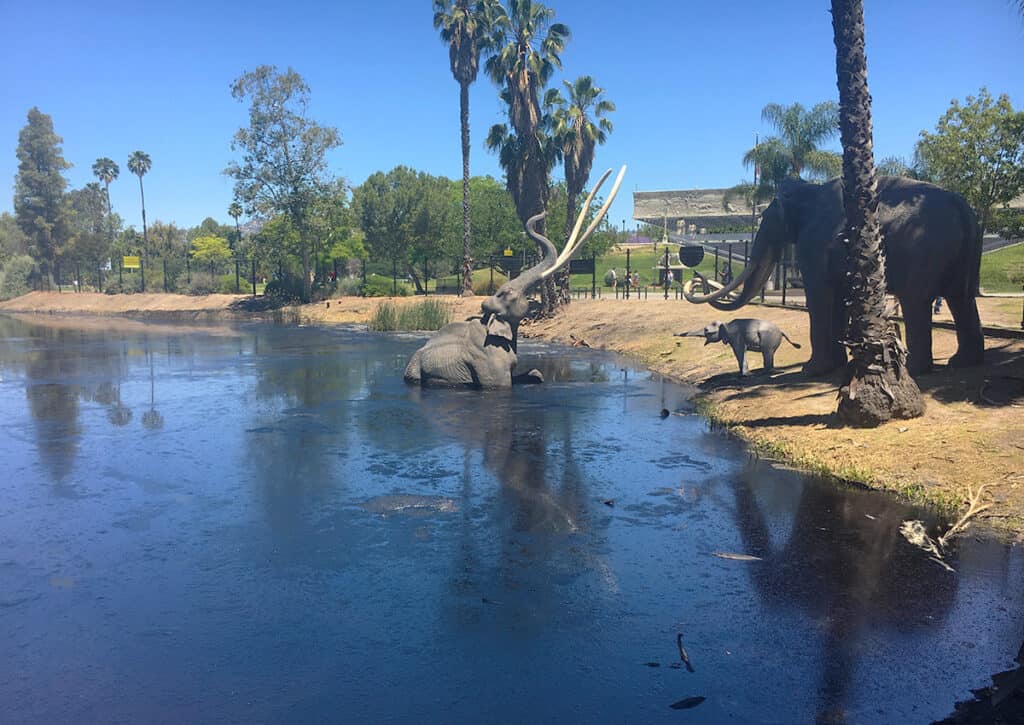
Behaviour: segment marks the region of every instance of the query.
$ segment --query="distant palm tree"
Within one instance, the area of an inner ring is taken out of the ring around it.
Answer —
[[[840,389],[839,418],[849,424],[873,426],[892,418],[909,418],[923,415],[924,405],[920,391],[905,368],[906,350],[897,338],[893,327],[886,317],[885,272],[877,210],[878,199],[876,172],[873,153],[871,105],[864,48],[864,20],[861,0],[831,0],[840,106],[840,131],[843,148],[843,191],[846,225],[842,232],[847,244],[847,304],[852,318],[846,338],[851,352],[850,382]]]
[[[151,168],[152,163],[149,155],[142,151],[136,150],[130,155],[127,162],[127,166],[130,172],[139,177],[142,206],[143,233],[144,243],[144,252],[148,252],[148,236],[144,198],[144,192],[142,178]]]
[[[836,135],[838,128],[838,107],[836,103],[828,101],[816,104],[809,112],[799,102],[786,107],[776,103],[767,104],[762,110],[762,120],[767,121],[775,127],[778,135],[766,139],[747,152],[743,160],[747,166],[756,165],[760,170],[762,179],[774,186],[786,176],[798,177],[804,175],[827,178],[838,176],[841,170],[842,158],[836,153],[819,150],[819,146]]]
[[[113,229],[112,210],[109,193],[109,184],[119,177],[119,165],[111,159],[106,157],[100,157],[92,166],[92,173],[104,184],[105,194],[108,210],[108,233],[109,241],[113,242]]]
[[[605,116],[615,110],[615,103],[603,97],[605,90],[593,84],[592,76],[581,76],[574,82],[562,81],[569,96],[564,100],[554,88],[546,95],[545,104],[556,107],[552,115],[554,139],[563,161],[567,196],[565,239],[569,239],[575,221],[578,196],[586,185],[591,171],[597,145],[604,143],[614,126]],[[568,267],[559,276],[559,303],[564,304],[570,302]]]
[[[561,68],[560,55],[570,34],[568,26],[552,22],[555,11],[534,0],[507,0],[507,8],[498,6],[489,43],[493,53],[485,63],[485,70],[492,81],[502,89],[501,96],[507,105],[511,129],[501,124],[492,127],[488,140],[488,147],[499,152],[499,160],[506,172],[506,184],[513,198],[518,216],[524,226],[529,218],[546,210],[550,192],[550,171],[556,161],[556,149],[547,135],[546,123],[540,101],[542,92],[556,68]],[[545,309],[551,312],[554,304],[554,281],[549,277],[541,291]],[[536,230],[544,235],[544,226],[542,221]]]
[[[237,201],[233,201],[230,205],[228,211],[229,215],[234,219],[236,227],[236,237],[233,248],[237,248],[241,240],[240,226],[238,221],[243,212],[242,206]]]
[[[434,0],[434,27],[441,30],[441,39],[449,45],[450,69],[460,88],[460,118],[463,184],[463,239],[462,296],[473,296],[471,242],[470,176],[469,86],[477,79],[481,49],[487,44],[491,31],[490,22],[495,13],[496,0]]]

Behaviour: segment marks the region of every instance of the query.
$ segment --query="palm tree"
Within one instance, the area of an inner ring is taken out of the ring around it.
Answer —
[[[848,424],[874,426],[893,418],[909,418],[923,415],[924,405],[920,391],[905,367],[906,353],[885,313],[885,273],[877,211],[878,201],[872,139],[871,101],[867,81],[862,0],[831,0],[840,106],[840,132],[843,149],[843,180],[846,227],[842,233],[847,246],[848,282],[847,305],[852,314],[847,337],[851,355],[850,380],[840,391],[838,417]]]
[[[109,193],[109,184],[119,177],[119,167],[117,163],[108,157],[100,157],[92,166],[92,171],[95,177],[103,182],[108,210],[108,241],[113,242],[113,227],[112,210]]]
[[[819,146],[834,136],[838,129],[838,105],[829,101],[816,104],[809,112],[799,102],[786,107],[776,103],[767,104],[762,110],[762,120],[772,123],[778,134],[757,144],[744,155],[743,161],[746,166],[756,166],[764,183],[773,189],[787,176],[799,177],[806,175],[812,178],[829,178],[840,175],[842,159],[837,153],[819,150]]]
[[[148,154],[142,151],[136,150],[130,155],[127,162],[127,166],[130,172],[139,177],[142,206],[143,233],[144,243],[144,252],[148,252],[148,233],[147,229],[143,187],[142,178],[151,168],[151,160]]]
[[[236,227],[236,237],[233,249],[236,248],[239,244],[241,240],[240,226],[238,221],[243,212],[241,204],[234,200],[229,206],[228,213],[234,219]]]
[[[605,90],[593,84],[592,76],[581,76],[574,82],[562,81],[569,98],[563,99],[556,89],[549,90],[544,105],[557,106],[553,113],[553,135],[563,161],[567,195],[565,239],[569,240],[575,218],[577,199],[588,181],[597,145],[604,143],[614,125],[604,116],[615,110],[615,104],[603,97]],[[568,291],[569,275],[567,266],[559,275],[560,304],[568,303],[570,297]],[[588,115],[592,108],[593,118]]]
[[[487,143],[489,148],[499,152],[499,160],[506,172],[506,184],[513,198],[518,216],[524,227],[529,218],[546,210],[549,194],[549,173],[555,162],[555,150],[548,135],[540,98],[555,69],[561,67],[560,55],[570,34],[567,26],[553,21],[555,11],[534,0],[508,0],[506,8],[498,5],[493,22],[493,31],[489,44],[493,53],[485,63],[485,72],[501,90],[501,98],[507,105],[511,129],[501,124],[492,127]],[[553,282],[549,277],[542,291],[546,310],[553,310]],[[542,221],[536,230],[543,236],[544,232]]]
[[[469,87],[477,78],[481,50],[486,44],[491,32],[490,21],[494,14],[495,0],[434,0],[434,27],[441,30],[441,39],[449,45],[450,69],[460,88],[460,119],[463,183],[463,237],[462,296],[473,296],[471,242],[470,180]]]

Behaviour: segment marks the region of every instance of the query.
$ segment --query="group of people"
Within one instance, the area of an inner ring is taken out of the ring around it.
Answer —
[[[634,289],[638,289],[640,285],[639,278],[639,274],[635,272],[625,274],[623,281],[625,288],[628,289],[631,285]],[[615,268],[612,268],[609,273],[611,284],[613,290],[617,289],[618,283],[618,277]]]

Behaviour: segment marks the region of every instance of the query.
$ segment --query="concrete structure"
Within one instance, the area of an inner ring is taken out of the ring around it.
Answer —
[[[669,233],[681,233],[726,227],[750,226],[753,211],[743,198],[737,196],[725,204],[724,197],[727,189],[694,189],[644,192],[638,191],[633,194],[634,206],[633,219],[659,227],[667,223]]]

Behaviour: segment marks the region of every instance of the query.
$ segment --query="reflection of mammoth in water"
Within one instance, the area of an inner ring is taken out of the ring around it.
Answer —
[[[755,494],[760,482],[754,480],[753,469],[747,469],[735,489],[737,523],[746,553],[766,559],[748,570],[764,606],[784,608],[798,607],[806,611],[812,620],[824,622],[820,721],[840,718],[857,655],[857,632],[865,622],[906,630],[940,624],[953,604],[957,578],[937,565],[924,562],[920,551],[910,546],[898,533],[904,510],[890,503],[882,507],[875,496],[813,483],[805,483],[786,539],[780,546],[773,542],[772,530]]]

